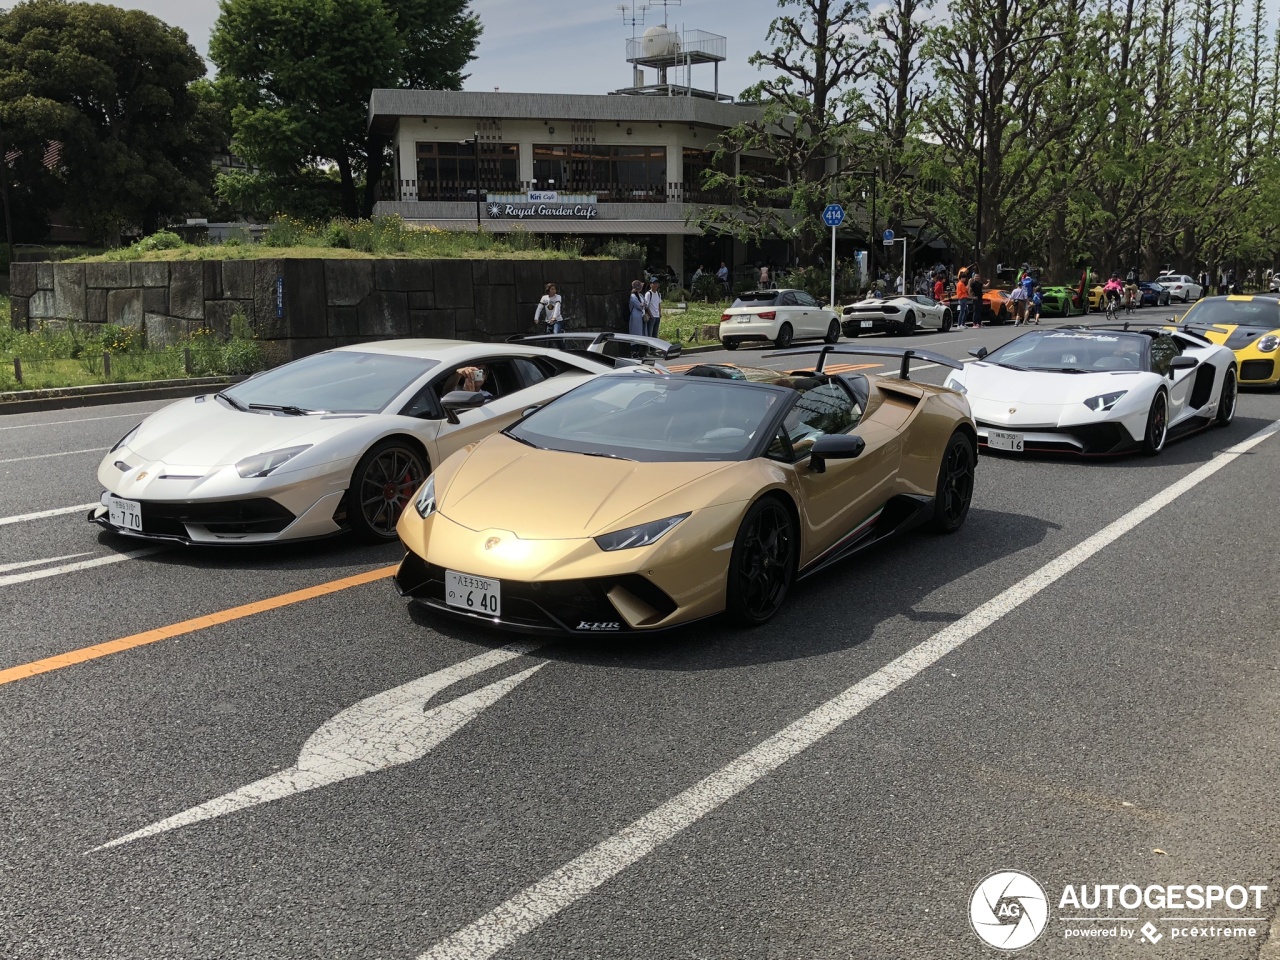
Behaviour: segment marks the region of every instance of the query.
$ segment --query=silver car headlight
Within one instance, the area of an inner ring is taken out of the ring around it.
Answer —
[[[1273,334],[1268,334],[1258,340],[1256,345],[1258,350],[1262,352],[1274,352],[1280,344],[1280,338]]]
[[[287,462],[311,447],[313,445],[307,444],[268,452],[242,459],[236,463],[236,470],[243,479],[265,477]]]
[[[963,395],[967,395],[967,389],[964,384],[954,377],[948,380],[945,384],[946,387]]]
[[[142,425],[142,421],[128,432],[110,448],[109,453],[114,452],[129,442],[139,430]]]
[[[434,476],[431,476],[419,491],[414,502],[415,509],[424,520],[436,511],[436,505],[434,481]]]
[[[594,539],[603,551],[613,551],[641,547],[651,545],[659,540],[668,532],[691,514],[685,513],[598,536]]]
[[[1095,412],[1103,412],[1111,410],[1122,397],[1126,395],[1128,391],[1118,391],[1112,393],[1096,396],[1085,400],[1084,403],[1087,407]]]

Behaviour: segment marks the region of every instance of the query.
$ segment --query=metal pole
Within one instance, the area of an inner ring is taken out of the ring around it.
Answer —
[[[832,239],[831,246],[830,281],[830,297],[829,304],[834,309],[836,301],[836,232],[837,228],[834,225],[831,229],[831,235]]]
[[[476,131],[473,142],[474,146],[476,211],[477,233],[481,232],[481,196],[480,191],[481,187],[480,164],[480,143],[478,130]]]
[[[0,125],[0,200],[3,204],[5,233],[6,253],[5,264],[10,265],[5,268],[10,270],[13,259],[13,238],[10,209],[9,186],[9,168],[5,160],[5,144],[2,125]]]
[[[908,283],[906,275],[907,257],[907,237],[904,233],[902,240],[903,247],[902,256],[902,296],[909,296]]]
[[[988,62],[984,66],[980,98],[980,114],[979,151],[977,181],[975,221],[975,260],[981,273],[982,269],[982,210],[984,194],[987,109]]]
[[[874,238],[876,233],[876,184],[877,180],[876,171],[873,170],[871,184],[870,223],[870,229],[868,235],[868,255],[869,259],[868,268],[869,280],[873,281],[876,274],[876,242]]]

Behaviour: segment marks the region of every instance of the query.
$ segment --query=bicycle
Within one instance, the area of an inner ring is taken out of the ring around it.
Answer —
[[[1106,299],[1106,317],[1108,322],[1114,323],[1119,321],[1119,312],[1120,300],[1119,296],[1108,295]]]

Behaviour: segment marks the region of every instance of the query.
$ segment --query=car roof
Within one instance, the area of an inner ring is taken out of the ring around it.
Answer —
[[[438,360],[446,364],[452,361],[490,356],[509,356],[513,353],[534,355],[555,353],[556,351],[533,346],[507,343],[490,343],[478,341],[440,339],[400,339],[375,341],[336,348],[336,352],[353,352],[403,356]]]

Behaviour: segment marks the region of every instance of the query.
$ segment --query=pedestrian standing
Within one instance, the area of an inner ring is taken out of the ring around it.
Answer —
[[[942,275],[937,275],[934,281],[932,294],[934,301],[941,301],[944,299],[946,286]]]
[[[629,333],[632,335],[641,336],[645,335],[645,321],[644,286],[641,280],[634,280],[632,284],[628,303]]]
[[[969,274],[967,268],[962,267],[959,272],[955,290],[955,300],[957,305],[958,327],[964,327],[968,325],[969,315],[969,303],[967,286]]]
[[[762,264],[759,268],[758,285],[761,290],[770,288],[770,271],[767,264]]]
[[[645,322],[645,336],[657,338],[660,324],[662,300],[659,281],[656,277],[650,279],[650,288],[644,297],[644,301],[646,317]]]
[[[984,288],[982,279],[976,267],[971,271],[968,286],[968,294],[970,305],[971,326],[976,327],[981,327],[983,295]]]
[[[1017,283],[1009,295],[1008,301],[1015,326],[1021,325],[1027,317],[1028,300],[1026,291],[1022,283]]]
[[[1040,322],[1043,299],[1040,284],[1036,284],[1033,289],[1032,298],[1029,304],[1029,312],[1028,323],[1034,323],[1038,325]]]
[[[556,283],[548,283],[535,311],[535,329],[545,325],[545,332],[559,334],[564,332],[563,303],[562,297],[558,294]]]

